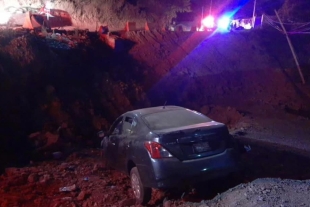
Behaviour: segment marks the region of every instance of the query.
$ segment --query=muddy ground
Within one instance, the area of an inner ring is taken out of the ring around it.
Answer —
[[[296,36],[292,38],[307,82],[305,86],[301,83],[284,36],[277,31],[266,29],[236,32],[227,34],[197,33],[177,33],[158,31],[145,32],[143,31],[120,34],[115,49],[111,48],[101,41],[96,33],[59,31],[41,32],[2,30],[0,34],[0,91],[1,95],[0,106],[1,167],[28,166],[20,169],[7,169],[1,178],[1,206],[124,206],[134,204],[128,178],[116,172],[106,170],[99,151],[95,149],[99,146],[98,131],[107,130],[111,122],[122,113],[135,108],[160,105],[165,103],[179,105],[194,109],[228,125],[230,132],[243,142],[252,146],[252,151],[243,156],[244,174],[239,180],[220,180],[197,187],[196,194],[191,193],[180,199],[183,192],[174,191],[167,196],[157,191],[149,206],[167,205],[204,206],[298,206],[304,203],[306,207],[309,191],[306,186],[310,171],[306,164],[309,160],[310,138],[309,103],[310,91],[308,82],[309,78],[309,55],[310,39],[306,36]],[[41,161],[50,158],[51,152],[61,151],[68,157],[58,161]],[[60,141],[51,148],[44,148],[51,138],[56,138]],[[75,185],[73,192],[59,192],[60,187]],[[270,177],[293,180],[261,179]],[[95,150],[83,151],[85,146]],[[297,192],[304,197],[297,196],[293,192]],[[236,199],[232,203],[230,194]]]
[[[133,194],[128,176],[106,168],[104,164],[104,157],[98,149],[75,152],[58,160],[53,160],[32,164],[24,168],[7,168],[5,174],[1,176],[0,181],[1,186],[0,197],[1,206],[58,206],[134,206],[135,202],[132,198]],[[153,190],[153,198],[147,206],[253,206],[301,206],[304,202],[304,206],[308,206],[309,182],[304,180],[310,179],[310,168],[307,164],[310,158],[303,155],[296,154],[276,146],[251,142],[252,151],[243,155],[241,159],[244,171],[243,176],[234,179],[230,177],[200,184],[195,186],[195,191],[178,189],[174,189],[166,192]],[[72,187],[68,192],[62,191],[64,187]]]

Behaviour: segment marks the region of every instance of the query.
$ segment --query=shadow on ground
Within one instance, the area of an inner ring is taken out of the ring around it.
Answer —
[[[250,145],[252,149],[250,152],[243,154],[241,159],[243,167],[243,172],[239,175],[222,179],[218,179],[208,182],[202,183],[196,186],[196,193],[189,192],[185,193],[176,191],[171,194],[172,199],[180,199],[183,195],[183,200],[191,202],[199,202],[202,200],[209,200],[215,197],[217,194],[222,193],[242,183],[247,183],[259,178],[270,178],[293,179],[303,180],[310,179],[310,166],[305,164],[310,162],[310,157],[297,152],[295,153],[291,151],[293,150],[280,148],[276,146],[253,142],[251,141]]]

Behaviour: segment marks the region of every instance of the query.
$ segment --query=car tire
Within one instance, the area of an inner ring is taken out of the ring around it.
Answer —
[[[140,204],[144,205],[148,203],[150,201],[152,189],[147,187],[144,187],[139,174],[137,167],[133,167],[130,172],[131,187],[132,187],[136,200],[136,204]]]

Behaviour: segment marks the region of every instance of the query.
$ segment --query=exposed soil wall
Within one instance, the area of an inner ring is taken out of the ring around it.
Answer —
[[[295,109],[302,107],[308,108],[304,98],[309,96],[305,87],[301,86],[299,77],[292,54],[286,41],[285,36],[276,31],[261,29],[262,30],[233,32],[225,34],[197,33],[163,33],[159,31],[132,33],[127,36],[137,43],[130,52],[134,58],[146,64],[150,69],[146,73],[151,74],[145,82],[157,82],[148,89],[156,94],[152,100],[159,104],[167,101],[171,103],[180,103],[198,108],[206,104],[215,104],[228,105],[240,108],[247,105],[268,104],[278,106],[286,105]],[[309,40],[309,36],[292,36],[295,48],[305,77],[309,80]]]

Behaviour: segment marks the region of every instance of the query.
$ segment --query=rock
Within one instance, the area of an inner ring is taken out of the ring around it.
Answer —
[[[92,207],[93,206],[91,202],[92,201],[86,200],[88,201],[84,201],[82,205],[82,207]]]
[[[33,132],[35,133],[31,133],[28,137],[29,139],[33,139],[38,137],[41,133],[42,132]]]
[[[58,199],[56,199],[53,201],[52,202],[50,205],[52,207],[59,207],[61,205],[61,201]]]
[[[45,134],[46,139],[47,137],[47,142],[46,146],[48,146],[57,142],[59,138],[59,135],[57,134],[53,134],[49,132],[48,132],[46,133]]]
[[[163,205],[163,207],[170,207],[172,203],[171,202],[170,200],[164,200]]]
[[[63,187],[59,188],[59,191],[62,192],[68,192],[76,190],[76,188],[77,188],[75,184],[71,186]]]
[[[80,194],[78,192],[72,191],[71,190],[70,194],[72,197],[76,197]]]
[[[93,171],[97,171],[98,169],[98,165],[96,163],[93,168]]]
[[[6,168],[5,170],[5,174],[8,176],[12,176],[17,174],[21,174],[20,173],[21,170],[19,168],[15,168],[14,167],[10,168]]]
[[[80,201],[84,200],[86,195],[86,192],[85,191],[81,191],[77,197],[77,200]]]
[[[34,183],[38,181],[39,180],[39,176],[35,173],[33,173],[29,175],[28,178],[28,182],[30,183]]]
[[[136,200],[133,198],[129,198],[131,199],[125,199],[120,202],[120,206],[125,206],[123,207],[128,206],[134,206],[136,204]]]
[[[62,200],[67,201],[71,201],[72,199],[72,197],[63,197]]]
[[[51,181],[51,176],[48,174],[44,174],[44,175],[40,177],[40,183],[44,183],[49,181],[50,179]]]
[[[7,186],[11,187],[14,186],[18,186],[23,185],[27,183],[27,180],[28,176],[26,175],[17,175],[13,176],[10,176],[7,180]]]

